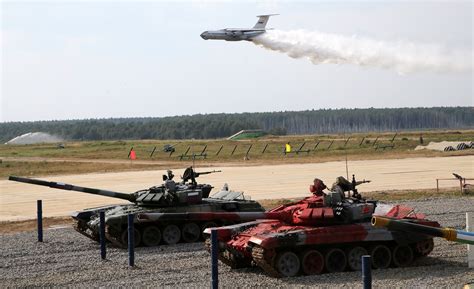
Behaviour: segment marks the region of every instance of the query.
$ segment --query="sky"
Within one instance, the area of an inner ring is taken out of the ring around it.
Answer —
[[[348,64],[314,64],[306,59],[293,59],[282,53],[261,48],[248,41],[230,42],[200,39],[202,31],[233,27],[253,27],[259,14],[280,13],[270,19],[267,26],[286,31],[302,29],[351,37],[363,37],[393,43],[400,41],[418,44],[435,44],[447,49],[473,52],[473,1],[387,1],[282,1],[226,1],[222,2],[196,1],[163,2],[159,1],[64,1],[34,2],[2,1],[0,17],[1,78],[0,122],[123,117],[156,117],[193,114],[305,110],[312,109],[456,106],[474,106],[473,72],[438,72],[422,71],[402,73],[389,69]],[[471,55],[464,60],[472,64],[473,60]]]

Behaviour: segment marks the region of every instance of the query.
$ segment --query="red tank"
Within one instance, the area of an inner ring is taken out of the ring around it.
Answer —
[[[415,213],[413,209],[399,205],[387,205],[363,199],[354,187],[358,184],[353,178],[352,187],[353,194],[346,197],[342,191],[331,191],[326,195],[312,196],[297,202],[280,206],[262,214],[264,218],[255,221],[217,228],[219,244],[219,259],[233,268],[239,268],[257,265],[270,275],[276,277],[288,277],[302,274],[311,275],[326,272],[336,272],[361,269],[361,256],[371,254],[373,268],[380,269],[392,266],[400,267],[410,265],[415,258],[428,255],[433,250],[433,240],[430,236],[372,227],[370,222],[373,215],[384,216],[418,224],[439,227],[439,223],[427,220],[423,214]],[[204,233],[210,237],[211,228],[207,228]],[[209,248],[209,237],[206,243]]]

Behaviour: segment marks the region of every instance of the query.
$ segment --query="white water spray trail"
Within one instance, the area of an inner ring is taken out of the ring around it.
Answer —
[[[302,30],[288,31],[271,30],[253,39],[255,44],[271,50],[282,52],[293,58],[307,58],[314,64],[323,64],[327,63],[338,64],[353,64],[363,66],[369,66],[389,69],[393,69],[400,73],[405,73],[419,71],[448,72],[470,72],[473,68],[473,51],[449,50],[437,45],[425,44],[420,45],[407,42],[395,42],[391,43],[373,40],[367,38],[353,37]]]

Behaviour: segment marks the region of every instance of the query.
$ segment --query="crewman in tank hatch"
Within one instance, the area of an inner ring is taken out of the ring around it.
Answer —
[[[312,186],[311,184],[309,189],[311,193],[316,196],[322,196],[327,195],[322,191],[327,188],[323,181],[317,178],[315,178]]]

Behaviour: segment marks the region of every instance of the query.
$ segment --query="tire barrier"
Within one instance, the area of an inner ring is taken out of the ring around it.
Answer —
[[[452,146],[448,146],[444,148],[444,150],[445,152],[450,151],[455,151],[455,150]]]

